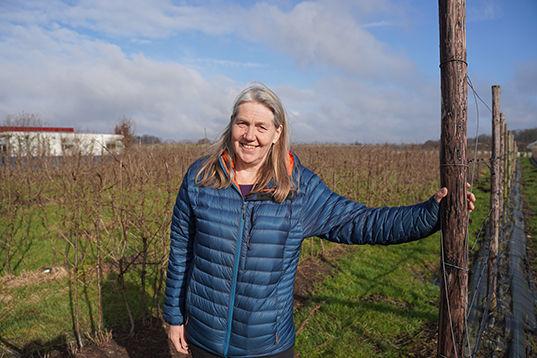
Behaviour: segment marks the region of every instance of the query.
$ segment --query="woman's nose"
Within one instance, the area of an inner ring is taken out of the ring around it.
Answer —
[[[244,134],[244,138],[249,141],[251,141],[255,140],[255,127],[250,125]]]

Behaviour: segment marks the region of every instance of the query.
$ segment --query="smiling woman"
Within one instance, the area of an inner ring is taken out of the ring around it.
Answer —
[[[171,230],[171,241],[164,308],[164,320],[169,324],[168,337],[179,352],[187,353],[189,349],[194,357],[294,357],[295,332],[293,322],[293,288],[303,238],[317,236],[337,243],[354,244],[396,244],[422,239],[438,229],[439,202],[448,193],[444,187],[427,201],[413,206],[370,208],[332,192],[317,175],[302,165],[296,156],[289,151],[288,127],[283,106],[274,92],[262,85],[255,85],[244,90],[237,98],[228,126],[207,157],[201,158],[190,167],[183,180],[174,209]],[[474,196],[469,194],[469,210],[473,208]]]

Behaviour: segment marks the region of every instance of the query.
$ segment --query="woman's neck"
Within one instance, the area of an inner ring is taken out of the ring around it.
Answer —
[[[235,168],[235,178],[238,184],[240,185],[255,184],[255,182],[257,177],[258,169],[260,168]]]

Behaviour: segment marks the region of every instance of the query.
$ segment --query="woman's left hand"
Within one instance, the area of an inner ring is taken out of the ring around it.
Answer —
[[[476,198],[474,194],[468,191],[467,192],[466,194],[467,198],[467,208],[469,212],[472,212],[475,208],[475,206]],[[440,202],[448,193],[448,189],[445,187],[443,187],[434,195],[437,202],[440,203]],[[466,186],[468,190],[471,186],[468,182]]]

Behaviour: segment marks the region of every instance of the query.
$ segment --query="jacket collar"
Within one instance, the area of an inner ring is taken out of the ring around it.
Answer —
[[[235,164],[233,159],[226,149],[220,156],[219,159],[219,163],[221,167],[224,171],[228,178],[231,177],[231,172],[235,170]],[[287,170],[288,171],[288,175],[292,175],[293,170],[295,165],[295,158],[293,154],[289,151],[289,162]],[[236,187],[240,194],[240,186],[233,175],[232,181],[232,185]],[[252,195],[261,195],[264,193],[252,193]],[[247,196],[250,197],[250,194]]]
[[[219,159],[220,164],[222,168],[224,171],[228,176],[229,178],[231,171],[235,171],[235,164],[233,159],[227,151],[226,149],[221,155]],[[288,154],[289,158],[289,162],[287,170],[289,176],[290,175],[291,175],[295,164],[295,160],[294,156],[290,151]]]

